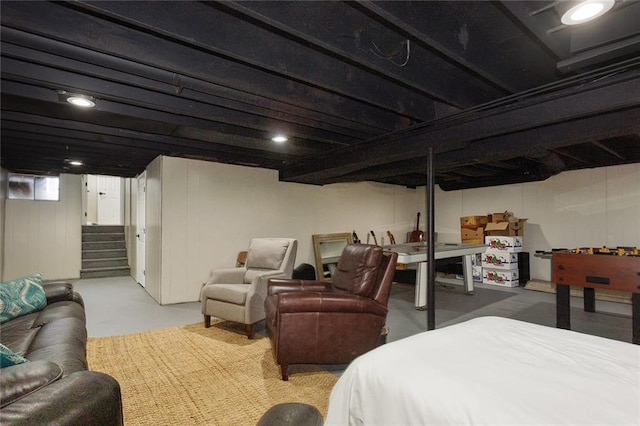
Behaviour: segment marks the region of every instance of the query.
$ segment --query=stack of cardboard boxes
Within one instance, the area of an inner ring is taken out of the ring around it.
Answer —
[[[474,280],[487,284],[511,287],[518,286],[520,277],[519,258],[522,258],[524,225],[527,220],[514,217],[512,213],[507,212],[503,213],[495,213],[484,216],[466,216],[460,218],[462,243],[473,244],[485,244],[489,246],[484,254],[477,257],[473,263],[473,272]]]
[[[466,216],[460,218],[461,236],[462,243],[471,244],[483,244],[485,236],[485,227],[488,223],[489,219],[488,216]],[[472,259],[472,263],[473,277],[474,281],[482,282],[482,274],[481,257],[477,256]]]
[[[515,287],[519,285],[519,274],[518,253],[523,252],[524,224],[527,219],[520,219],[515,217],[511,214],[495,213],[490,215],[490,219],[485,228],[485,243],[489,247],[482,256],[482,282],[486,284],[496,285],[510,287]]]
[[[485,227],[488,223],[488,216],[466,216],[460,218],[461,234],[462,243],[473,244],[480,244],[484,243]]]

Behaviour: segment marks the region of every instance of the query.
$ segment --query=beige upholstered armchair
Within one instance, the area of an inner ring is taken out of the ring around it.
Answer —
[[[264,301],[267,293],[267,283],[270,278],[282,278],[291,279],[297,251],[297,240],[286,238],[255,238],[250,241],[245,267],[216,269],[211,271],[209,279],[203,286],[201,293],[202,310],[205,327],[210,327],[212,316],[224,320],[245,324],[245,330],[249,339],[253,338],[255,324],[265,319]]]

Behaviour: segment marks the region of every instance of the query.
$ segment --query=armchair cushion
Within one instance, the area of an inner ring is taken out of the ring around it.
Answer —
[[[333,277],[333,286],[338,289],[361,296],[368,296],[370,295],[376,281],[383,252],[381,247],[372,248],[362,245],[349,245],[345,247],[342,255],[339,260],[336,271]]]
[[[246,264],[247,269],[260,269],[275,270],[280,269],[283,260],[290,243],[289,241],[278,239],[256,239],[252,239],[248,252]]]
[[[250,288],[250,284],[219,284],[215,285],[205,286],[202,291],[202,294],[205,298],[218,300],[239,305],[244,305]]]

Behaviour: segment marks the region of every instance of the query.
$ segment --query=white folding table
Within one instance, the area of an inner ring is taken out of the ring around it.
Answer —
[[[415,305],[416,309],[426,309],[427,301],[427,246],[426,242],[385,245],[384,249],[398,253],[398,263],[407,264],[412,264],[417,263],[417,271],[415,291]],[[458,257],[462,257],[464,292],[467,294],[473,294],[474,288],[473,284],[472,261],[472,257],[479,253],[484,253],[487,247],[485,244],[466,244],[444,243],[436,243],[434,250],[434,259],[440,259]]]

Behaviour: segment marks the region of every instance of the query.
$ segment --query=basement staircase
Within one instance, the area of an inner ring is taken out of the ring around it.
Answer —
[[[82,268],[80,272],[80,278],[95,278],[125,276],[130,276],[125,239],[124,226],[120,225],[88,225],[82,227]]]

